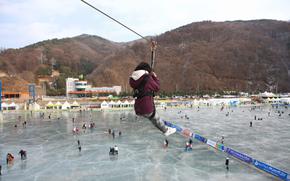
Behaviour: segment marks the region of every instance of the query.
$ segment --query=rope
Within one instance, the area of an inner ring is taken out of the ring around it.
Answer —
[[[97,8],[87,2],[83,0],[81,0],[81,1],[89,6],[94,9],[106,16],[117,23],[124,27],[130,31],[134,33],[144,39],[149,42],[151,42],[149,39],[143,36],[137,32],[127,26],[114,18],[104,12]]]
[[[81,0],[81,1],[97,11],[109,18],[117,23],[130,31],[139,36],[143,39],[147,41],[147,42],[151,42],[151,60],[150,65],[153,71],[154,68],[155,60],[155,55],[157,44],[157,42],[152,40],[150,40],[147,38],[143,36],[134,30],[130,28],[116,19],[107,14],[94,6],[90,4],[84,0]]]
[[[154,69],[155,59],[155,58],[156,54],[155,56],[157,46],[157,42],[156,41],[152,41],[151,44],[151,65],[152,71]]]

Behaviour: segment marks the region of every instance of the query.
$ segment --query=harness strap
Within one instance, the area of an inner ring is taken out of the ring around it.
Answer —
[[[145,93],[144,88],[149,79],[149,75],[145,75],[145,76],[140,84],[137,89],[134,89],[134,92],[133,97],[137,97],[135,98],[140,99],[146,96],[154,96],[154,92],[152,91],[146,91]]]

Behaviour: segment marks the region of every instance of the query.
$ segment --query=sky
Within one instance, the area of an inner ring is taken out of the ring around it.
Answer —
[[[58,38],[72,37],[84,34],[96,35],[116,42],[126,42],[141,38],[127,30],[85,4],[80,0],[0,0],[0,47],[5,48],[20,48],[30,44],[49,39]],[[290,20],[290,0],[85,0],[110,15],[121,22],[144,36],[157,35],[190,23],[208,20],[215,21],[222,21],[245,20],[261,19]]]

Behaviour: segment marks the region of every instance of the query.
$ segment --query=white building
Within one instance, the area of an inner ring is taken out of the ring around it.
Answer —
[[[89,85],[87,81],[81,80],[74,78],[67,78],[66,81],[66,96],[69,97],[91,97],[94,95],[103,94],[101,93],[110,94],[120,94],[121,90],[121,86],[103,87],[93,87],[90,85]]]
[[[72,78],[67,78],[66,81],[66,96],[69,97],[69,92],[74,91],[76,90],[75,83],[75,81],[77,81],[80,79]]]

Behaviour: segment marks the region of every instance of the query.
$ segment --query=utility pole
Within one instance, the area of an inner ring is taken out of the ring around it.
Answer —
[[[40,64],[41,64],[45,63],[43,61],[43,53],[41,51],[40,60]]]

